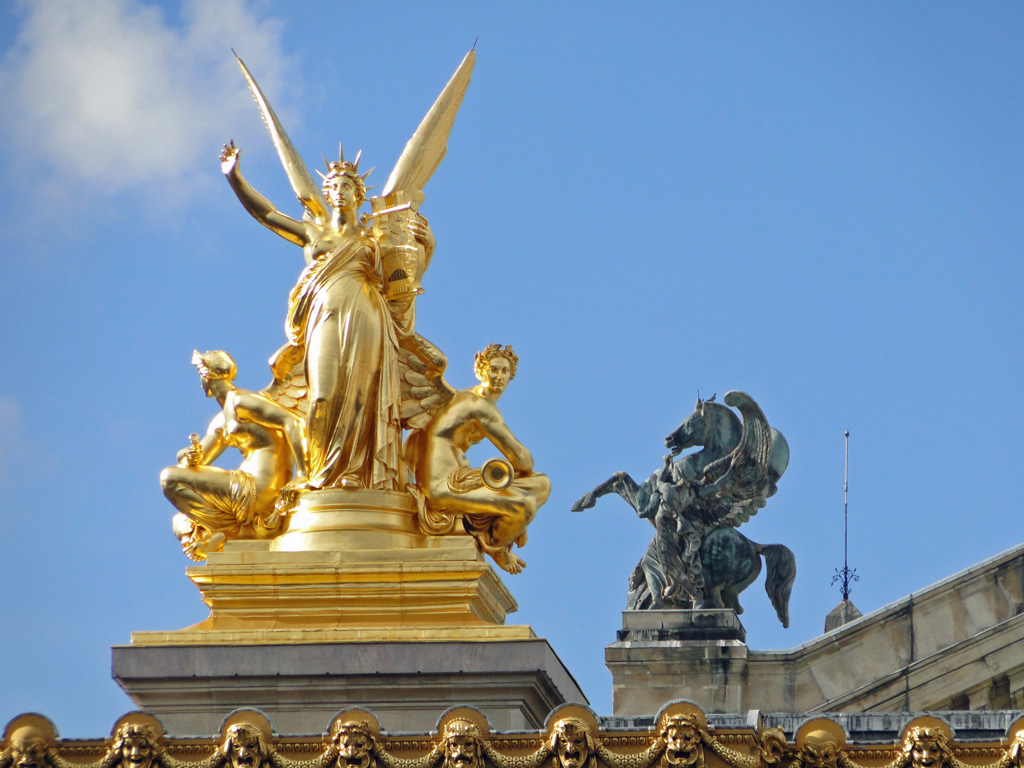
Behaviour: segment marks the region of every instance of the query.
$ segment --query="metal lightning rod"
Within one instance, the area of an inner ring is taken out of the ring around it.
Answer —
[[[844,496],[844,565],[842,570],[837,569],[831,583],[841,582],[842,599],[848,602],[851,589],[851,583],[859,580],[855,569],[850,569],[848,563],[848,490],[849,468],[849,429],[844,432],[845,438]]]

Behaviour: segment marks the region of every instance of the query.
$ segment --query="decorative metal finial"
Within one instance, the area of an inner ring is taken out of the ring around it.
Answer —
[[[831,584],[839,582],[841,586],[842,597],[844,601],[848,601],[851,590],[851,582],[860,581],[855,569],[851,569],[848,564],[848,515],[849,439],[850,432],[845,430],[845,462],[844,485],[844,565],[842,569],[837,569],[832,579]]]

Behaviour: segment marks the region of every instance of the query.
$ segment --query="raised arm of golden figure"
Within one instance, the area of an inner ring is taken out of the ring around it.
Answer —
[[[222,171],[242,205],[256,220],[278,235],[299,246],[306,246],[310,240],[310,234],[306,224],[279,212],[272,203],[255,190],[238,170],[241,150],[231,140],[223,149],[220,156]]]

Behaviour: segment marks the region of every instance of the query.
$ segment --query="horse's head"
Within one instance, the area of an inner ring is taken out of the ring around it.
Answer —
[[[684,449],[696,446],[703,446],[707,443],[712,414],[709,405],[715,402],[715,394],[707,400],[701,399],[698,392],[698,397],[693,412],[680,425],[677,429],[665,438],[665,444],[673,456],[677,455]]]

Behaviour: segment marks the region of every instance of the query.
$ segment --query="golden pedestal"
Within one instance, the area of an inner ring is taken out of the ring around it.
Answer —
[[[261,644],[362,641],[517,640],[535,637],[529,626],[504,626],[506,615],[518,609],[514,598],[479,552],[469,534],[428,537],[418,531],[414,498],[405,494],[370,491],[327,490],[304,493],[283,535],[268,541],[229,541],[222,552],[211,554],[206,564],[186,569],[211,611],[209,619],[186,629],[164,632],[133,632],[131,645]]]
[[[281,537],[266,541],[231,541],[205,564],[187,569],[211,611],[208,620],[178,631],[133,633],[130,646],[113,647],[113,676],[139,707],[159,717],[170,734],[215,734],[223,717],[234,709],[258,707],[282,733],[322,733],[340,709],[356,706],[372,709],[390,731],[428,731],[449,706],[467,704],[481,708],[499,730],[539,729],[552,709],[568,701],[586,702],[585,696],[545,639],[536,638],[529,626],[504,626],[505,615],[517,609],[516,602],[467,534],[427,537],[418,532],[414,499],[403,494],[331,490],[304,494]]]

